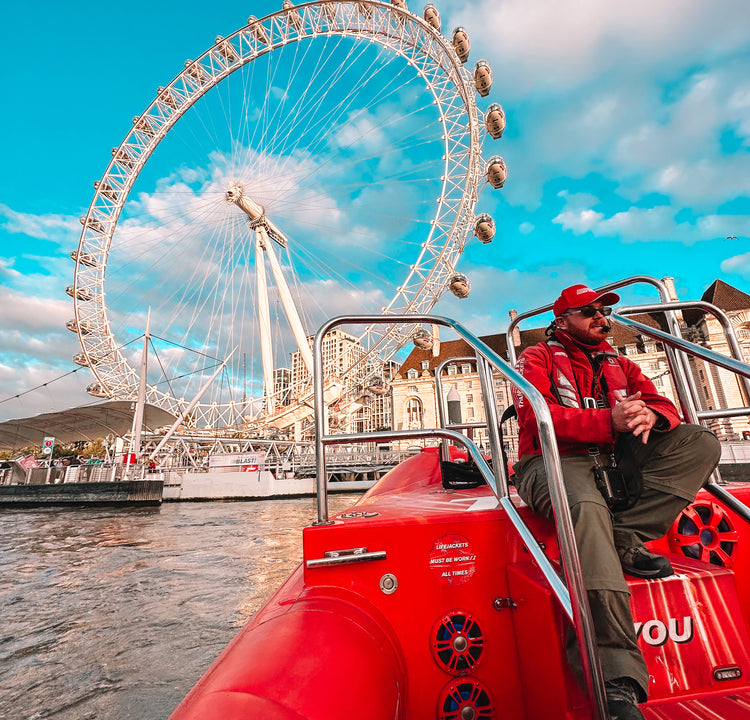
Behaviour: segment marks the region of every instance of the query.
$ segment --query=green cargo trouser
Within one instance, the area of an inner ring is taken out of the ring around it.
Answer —
[[[633,454],[643,474],[644,492],[633,508],[612,514],[595,485],[592,470],[595,461],[587,455],[561,457],[563,476],[597,639],[597,643],[605,681],[623,676],[633,678],[643,691],[641,700],[645,700],[648,688],[648,671],[637,644],[629,600],[629,591],[621,569],[617,548],[633,547],[663,536],[679,514],[695,497],[718,463],[721,451],[719,442],[713,433],[701,426],[683,424],[666,433],[652,433],[646,446],[639,441],[632,443]],[[520,496],[534,512],[552,520],[553,514],[542,456],[524,456],[516,466],[515,484]],[[574,671],[580,677],[580,662],[573,632],[569,633],[568,656]]]

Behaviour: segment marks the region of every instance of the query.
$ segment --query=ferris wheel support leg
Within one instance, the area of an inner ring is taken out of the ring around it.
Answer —
[[[271,268],[280,296],[283,308],[293,334],[302,359],[311,377],[313,373],[313,363],[312,352],[290,291],[272,244],[269,240],[265,228],[260,228],[264,239],[265,245]]]
[[[266,412],[272,412],[272,396],[274,389],[270,315],[266,271],[263,253],[268,250],[268,239],[263,228],[256,228],[256,265],[257,295],[261,351],[263,371]]]

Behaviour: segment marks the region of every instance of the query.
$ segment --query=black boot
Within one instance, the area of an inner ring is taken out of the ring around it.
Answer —
[[[644,578],[661,578],[670,576],[675,573],[670,562],[665,558],[650,552],[643,547],[632,547],[630,548],[619,548],[618,553],[620,557],[622,568],[625,573],[634,576]]]
[[[638,706],[639,695],[643,694],[636,682],[628,677],[621,677],[605,682],[605,689],[608,709],[611,720],[645,720]]]

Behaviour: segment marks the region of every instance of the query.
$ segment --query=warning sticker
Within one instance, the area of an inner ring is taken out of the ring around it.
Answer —
[[[429,564],[432,571],[441,581],[449,585],[460,585],[469,581],[476,571],[476,556],[470,543],[466,537],[458,534],[451,534],[443,536],[435,542],[429,556]]]

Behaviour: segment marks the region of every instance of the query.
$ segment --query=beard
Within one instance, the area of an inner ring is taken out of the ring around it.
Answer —
[[[605,341],[611,329],[608,324],[603,324],[584,329],[570,325],[567,329],[568,334],[579,343],[592,347],[598,346],[601,342]]]

